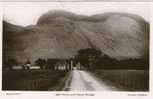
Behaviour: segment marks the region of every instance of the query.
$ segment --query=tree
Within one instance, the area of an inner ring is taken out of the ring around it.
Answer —
[[[98,60],[102,55],[101,51],[93,48],[86,48],[88,49],[83,49],[79,50],[77,55],[76,58],[77,62],[78,61],[84,66],[88,69],[93,69],[93,66]]]
[[[31,62],[32,61],[28,60],[24,63],[27,64],[31,64]]]
[[[59,59],[53,58],[49,58],[51,59],[47,59],[47,61],[46,66],[47,64],[46,68],[49,69],[54,70],[54,67],[57,62],[59,62]]]
[[[12,58],[10,59],[8,59],[5,64],[6,66],[4,67],[7,67],[11,69],[13,68],[11,67],[18,65],[18,61],[16,59]]]
[[[39,58],[39,59],[35,61],[35,64],[39,66],[40,66],[41,69],[43,69],[46,64],[46,60],[44,59]]]

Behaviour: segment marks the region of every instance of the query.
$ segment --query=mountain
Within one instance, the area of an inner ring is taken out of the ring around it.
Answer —
[[[16,25],[11,24],[5,21],[3,21],[3,59],[6,60],[10,58],[17,58],[15,57],[16,53],[14,52],[18,52],[23,53],[21,52],[22,48],[21,47],[17,47],[15,46],[20,46],[21,43],[20,43],[18,39],[20,34],[20,32],[24,30],[24,27]]]
[[[105,13],[97,15],[91,16],[86,16],[73,14],[68,12],[55,10],[56,11],[51,11],[41,16],[38,20],[37,24],[32,26],[25,27],[21,27],[13,25],[4,25],[9,23],[4,22],[3,29],[4,29],[3,34],[8,36],[4,36],[5,43],[3,43],[4,60],[12,57],[18,59],[16,60],[25,61],[29,59],[33,61],[39,58],[69,58],[75,56],[78,50],[88,48],[93,48],[100,49],[102,52],[110,57],[120,60],[130,58],[142,58],[147,56],[149,52],[149,23],[142,18],[136,15],[123,13]],[[9,29],[9,32],[5,31]],[[14,36],[10,36],[11,33]]]

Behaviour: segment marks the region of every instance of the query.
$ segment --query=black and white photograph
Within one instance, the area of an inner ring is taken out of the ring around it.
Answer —
[[[5,2],[3,8],[3,21],[2,27],[3,31],[2,53],[2,91],[98,91],[102,92],[106,91],[113,92],[149,92],[150,87],[149,84],[149,60],[150,52],[149,54],[150,28],[150,7],[142,4],[121,4],[109,4],[111,3],[104,4],[100,2],[70,2],[72,3],[64,2],[40,2],[36,3],[32,2],[25,3],[19,2],[13,3]]]

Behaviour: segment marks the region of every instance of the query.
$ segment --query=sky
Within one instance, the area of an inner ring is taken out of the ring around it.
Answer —
[[[57,10],[57,9],[66,11],[71,12],[77,14],[85,15],[90,16],[90,15],[99,14],[107,12],[119,12],[130,13],[138,15],[142,17],[147,21],[149,22],[150,10],[148,5],[144,3],[134,4],[136,3],[112,3],[106,2],[108,3],[100,2],[7,2],[3,3],[3,19],[13,24],[18,25],[25,26],[34,25],[38,22],[37,21],[41,15],[46,13],[49,11],[53,10]]]

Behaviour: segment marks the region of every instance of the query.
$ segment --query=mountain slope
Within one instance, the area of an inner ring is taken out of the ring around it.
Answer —
[[[4,37],[4,40],[7,39],[6,43],[2,46],[8,46],[3,48],[5,59],[9,58],[14,57],[21,61],[24,61],[28,59],[33,60],[33,61],[39,58],[67,58],[72,57],[76,54],[79,49],[90,48],[95,48],[99,49],[104,53],[113,58],[120,60],[130,58],[142,58],[146,56],[149,51],[149,23],[148,23],[140,17],[136,15],[127,14],[113,13],[106,13],[93,16],[89,17],[84,16],[62,11],[51,11],[41,16],[36,25],[26,27],[17,33],[14,33],[17,35]],[[8,28],[5,24],[3,29],[8,29]],[[10,31],[19,30],[17,29],[9,29]],[[9,33],[4,30],[4,34],[6,35]]]

